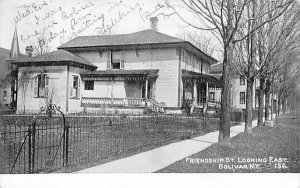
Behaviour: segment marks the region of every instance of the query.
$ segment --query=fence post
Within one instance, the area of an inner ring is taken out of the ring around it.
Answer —
[[[28,161],[29,169],[29,173],[33,173],[34,171],[34,164],[35,148],[35,138],[36,124],[35,119],[32,124],[29,124],[28,133]]]
[[[32,173],[32,161],[31,156],[32,158],[31,152],[32,142],[31,144],[32,138],[31,140],[32,134],[31,136],[32,130],[32,126],[33,125],[29,124],[28,133],[28,161],[29,169],[29,173]]]
[[[68,126],[65,120],[65,118],[63,115],[64,130],[64,151],[65,155],[64,156],[64,166],[67,166],[68,164],[68,154],[69,148],[68,150],[69,136],[69,124]]]
[[[31,151],[32,157],[32,173],[34,172],[34,168],[35,164],[34,165],[35,153],[35,138],[36,126],[36,122],[34,119],[32,126],[32,138],[31,136],[32,142],[32,153]]]

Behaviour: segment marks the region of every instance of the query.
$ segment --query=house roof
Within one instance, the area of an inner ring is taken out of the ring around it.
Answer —
[[[203,52],[192,44],[190,42],[170,36],[150,29],[149,30],[145,30],[129,34],[109,35],[85,36],[79,36],[64,44],[58,47],[58,49],[65,49],[70,51],[87,49],[96,48],[106,48],[104,49],[116,48],[121,49],[131,47],[146,47],[148,48],[153,46],[162,47],[176,46],[186,48],[186,49],[195,53],[200,54],[206,58],[212,64],[217,62],[217,60]]]
[[[190,71],[184,70],[182,70],[182,77],[184,82],[193,82],[194,80],[196,81],[203,82],[207,82],[211,84],[215,85],[219,87],[223,84],[222,83],[220,79],[214,76],[205,74],[198,73]]]
[[[27,64],[37,63],[42,65],[45,66],[45,63],[51,63],[51,62],[55,63],[70,62],[82,65],[87,66],[91,68],[97,68],[96,66],[84,59],[65,50],[59,50],[51,52],[45,54],[32,57],[24,56],[23,56],[11,62],[19,65],[22,64],[26,65]]]
[[[219,64],[212,65],[210,68],[210,73],[213,74],[221,74],[223,71],[223,63],[219,63]]]
[[[79,36],[64,44],[57,48],[60,49],[67,48],[86,47],[107,46],[133,45],[140,44],[151,44],[168,43],[172,43],[185,42],[185,41],[156,31],[149,29],[150,30],[145,30],[129,34],[109,35],[86,36]]]
[[[81,74],[84,80],[92,80],[89,78],[96,78],[96,80],[98,80],[97,78],[105,78],[103,79],[110,78],[125,78],[131,80],[145,80],[145,79],[148,75],[150,78],[154,78],[158,76],[158,69],[138,70],[125,70],[120,69],[116,70],[106,70],[92,71],[86,72]]]

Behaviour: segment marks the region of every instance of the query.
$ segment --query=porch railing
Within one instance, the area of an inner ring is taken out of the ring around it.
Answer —
[[[217,108],[217,109],[221,107],[221,103],[217,101],[212,100],[208,100],[207,103],[208,107],[213,107]],[[187,99],[183,101],[183,106],[191,106],[193,102],[193,100]],[[200,107],[198,106],[202,107],[204,106],[206,102],[197,102],[196,106]]]
[[[107,106],[124,107],[128,106],[129,107],[145,107],[146,103],[144,98],[114,98],[104,97],[98,98],[86,97],[82,97],[82,99],[81,103],[83,107],[96,107]]]

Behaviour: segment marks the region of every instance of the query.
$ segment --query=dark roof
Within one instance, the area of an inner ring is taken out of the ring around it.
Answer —
[[[210,73],[213,74],[219,74],[223,72],[223,63],[219,63],[219,64],[212,65],[210,68]]]
[[[160,45],[157,47],[163,47],[163,46],[167,47],[176,45],[179,47],[183,47],[191,51],[202,55],[209,60],[212,64],[217,62],[217,60],[203,52],[192,44],[190,42],[174,37],[149,29],[150,30],[145,30],[129,34],[109,35],[85,36],[79,36],[64,44],[58,47],[58,49],[64,49],[72,51],[73,50],[80,50],[88,48],[88,49],[95,48],[104,48],[108,49],[113,48],[117,48],[121,49],[126,47],[127,48],[131,46],[137,47],[135,46],[145,47],[149,48],[151,44],[151,46]]]
[[[195,80],[199,80],[211,83],[212,84],[214,84],[220,87],[222,84],[221,80],[214,76],[205,74],[198,73],[190,71],[184,70],[182,70],[182,76],[183,80],[188,80],[192,81]]]
[[[65,50],[58,50],[56,51],[50,52],[45,54],[32,57],[24,56],[12,61],[12,62],[17,64],[30,63],[46,63],[53,62],[57,63],[62,62],[71,62],[76,63],[87,66],[96,68],[96,66],[82,58],[69,52]]]
[[[126,45],[147,44],[172,43],[184,42],[185,41],[165,34],[163,34],[153,30],[145,30],[141,31],[129,34],[109,35],[86,36],[79,36],[64,44],[57,48],[60,49],[66,48],[81,47],[86,47],[107,46],[115,46]]]
[[[138,70],[126,70],[119,69],[115,70],[106,70],[92,71],[83,73],[82,76],[87,77],[105,77],[122,76],[157,76],[157,74],[159,70],[158,69]]]

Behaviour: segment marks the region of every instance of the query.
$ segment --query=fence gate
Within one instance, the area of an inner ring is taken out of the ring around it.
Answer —
[[[68,165],[68,140],[69,128],[66,123],[64,114],[60,110],[60,109],[53,104],[41,109],[47,114],[38,114],[34,116],[7,116],[11,123],[5,124],[5,131],[3,131],[5,139],[5,142],[0,145],[6,151],[2,163],[4,167],[1,173],[33,173],[50,172]],[[17,119],[17,122],[13,122],[12,118]]]

